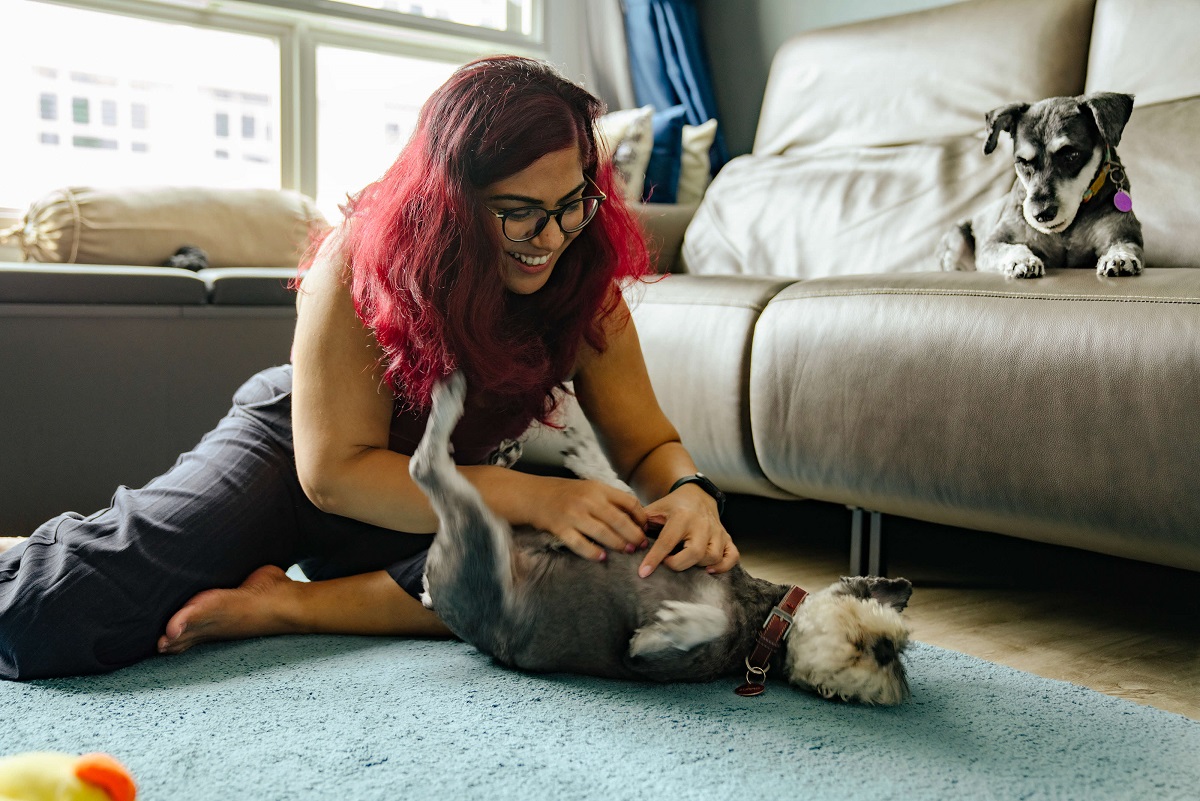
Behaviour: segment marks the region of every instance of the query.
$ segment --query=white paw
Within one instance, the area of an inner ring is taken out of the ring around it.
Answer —
[[[1112,247],[1097,261],[1097,276],[1136,276],[1142,272],[1142,260],[1137,254],[1119,247]]]
[[[1015,278],[1036,278],[1044,276],[1045,268],[1042,260],[1032,253],[1028,253],[1024,255],[1018,256],[1005,264],[1003,270],[1005,275]]]

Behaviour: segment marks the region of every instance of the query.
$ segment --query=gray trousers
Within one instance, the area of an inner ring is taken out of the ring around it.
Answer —
[[[291,433],[291,368],[289,364],[256,374],[235,393],[231,410],[190,452],[183,454],[169,471],[137,490],[119,487],[108,508],[86,517],[69,512],[44,523],[25,541],[0,555],[0,679],[26,679],[106,672],[156,654],[156,643],[171,615],[195,594],[206,589],[236,587],[259,566],[270,564],[285,568],[298,563],[308,577],[319,580],[385,569],[411,594],[419,594],[425,554],[432,536],[403,533],[320,511],[306,498],[297,479]]]

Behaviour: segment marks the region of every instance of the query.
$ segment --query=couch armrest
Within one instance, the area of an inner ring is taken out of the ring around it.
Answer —
[[[679,256],[685,232],[698,207],[697,205],[659,204],[635,203],[631,207],[646,229],[648,243],[655,269],[658,273],[685,272]]]

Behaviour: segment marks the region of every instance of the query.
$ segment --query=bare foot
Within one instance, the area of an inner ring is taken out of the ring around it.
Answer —
[[[10,548],[15,546],[27,538],[21,537],[0,537],[0,553],[2,553]]]
[[[237,639],[298,632],[298,628],[287,613],[293,598],[294,583],[279,566],[268,565],[256,569],[237,589],[214,589],[201,592],[191,598],[169,620],[157,646],[159,653],[177,654],[203,642]]]

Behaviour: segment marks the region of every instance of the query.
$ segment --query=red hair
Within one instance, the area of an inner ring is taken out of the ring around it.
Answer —
[[[352,265],[352,289],[357,315],[374,334],[384,352],[385,379],[407,410],[425,410],[435,382],[457,368],[464,370],[473,397],[506,414],[549,422],[562,381],[571,373],[582,342],[602,351],[605,346],[604,323],[619,304],[621,282],[648,274],[649,260],[641,227],[623,200],[608,154],[600,155],[594,127],[603,103],[544,63],[510,55],[480,59],[461,68],[423,104],[414,134],[385,175],[352,198],[346,207],[345,253]],[[544,155],[574,146],[580,150],[583,171],[609,198],[560,256],[545,286],[528,296],[508,292],[503,281],[504,240],[476,191],[524,169]]]

